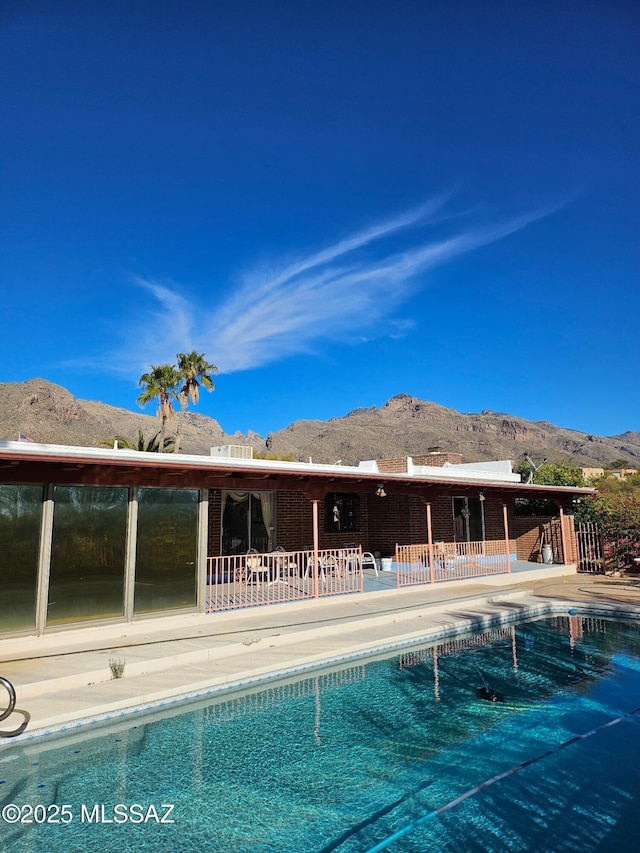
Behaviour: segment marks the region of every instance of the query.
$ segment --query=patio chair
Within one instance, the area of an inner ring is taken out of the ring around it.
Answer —
[[[318,575],[325,583],[327,578],[327,574],[336,574],[338,571],[338,563],[335,557],[331,555],[328,555],[324,557],[318,557]],[[312,577],[313,573],[313,554],[310,554],[307,560],[303,577],[305,578]]]
[[[365,551],[362,555],[362,568],[373,568],[375,572],[376,577],[380,576],[379,575],[378,568],[376,560],[373,554]]]
[[[270,581],[270,569],[268,565],[263,564],[260,554],[254,549],[250,549],[247,553],[245,560],[248,580],[253,582],[262,581]]]
[[[232,577],[235,584],[241,587],[246,587],[248,580],[248,569],[245,561],[239,559],[235,566]]]
[[[373,568],[377,578],[378,576],[378,570],[377,563],[373,554],[367,551],[363,551],[360,565],[362,569],[369,568],[369,569]],[[347,548],[359,549],[362,547],[357,543],[351,542],[349,543],[344,543],[344,547]]]

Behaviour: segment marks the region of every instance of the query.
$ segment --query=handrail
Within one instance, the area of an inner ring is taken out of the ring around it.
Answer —
[[[9,706],[4,712],[0,714],[0,721],[1,721],[9,717],[14,711],[16,702],[16,695],[14,687],[9,680],[1,676],[0,677],[0,684],[5,687],[9,695]]]
[[[0,675],[0,684],[6,689],[9,696],[9,704],[6,710],[0,714],[0,721],[7,719],[14,711],[18,714],[22,715],[24,719],[22,723],[15,729],[10,731],[0,731],[0,738],[5,738],[14,737],[24,732],[30,720],[30,714],[26,711],[15,708],[16,700],[16,695],[15,688],[9,680]]]

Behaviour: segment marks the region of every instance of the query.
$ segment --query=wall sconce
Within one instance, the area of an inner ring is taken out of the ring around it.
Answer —
[[[481,491],[479,494],[479,499],[481,502],[485,500],[485,497],[483,493]]]
[[[386,492],[384,488],[383,484],[378,484],[378,486],[375,492],[376,496],[383,498],[387,496]]]

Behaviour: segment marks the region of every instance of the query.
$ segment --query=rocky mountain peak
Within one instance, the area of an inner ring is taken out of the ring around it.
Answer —
[[[577,465],[600,466],[625,458],[630,467],[640,467],[640,433],[629,431],[614,437],[596,436],[555,426],[546,421],[535,422],[507,414],[484,410],[480,413],[464,413],[401,392],[379,407],[357,408],[343,416],[324,421],[298,420],[265,438],[253,431],[226,435],[216,420],[192,411],[185,414],[180,448],[183,452],[208,455],[212,446],[222,444],[246,444],[271,456],[331,463],[340,458],[344,464],[357,464],[360,460],[394,458],[424,454],[434,447],[461,454],[464,462],[508,458],[518,463],[527,451],[554,460],[573,458]],[[134,412],[95,401],[77,400],[63,387],[39,378],[19,383],[0,383],[0,439],[15,440],[21,432],[36,441],[70,445],[97,446],[100,441],[120,434],[134,440],[139,430],[149,439],[159,431],[159,421],[154,415]]]

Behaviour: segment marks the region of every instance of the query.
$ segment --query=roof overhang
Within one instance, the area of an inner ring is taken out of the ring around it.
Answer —
[[[485,480],[461,476],[453,479],[451,467],[445,476],[374,472],[361,467],[266,460],[225,458],[179,454],[161,454],[124,450],[47,445],[15,442],[0,442],[0,483],[50,483],[74,485],[133,486],[263,491],[297,491],[318,499],[333,491],[371,493],[382,483],[387,494],[415,495],[426,501],[442,496],[470,496],[484,494],[508,501],[516,497],[549,498],[566,504],[579,495],[594,495],[596,490],[588,488],[544,486],[498,481],[489,477]]]

